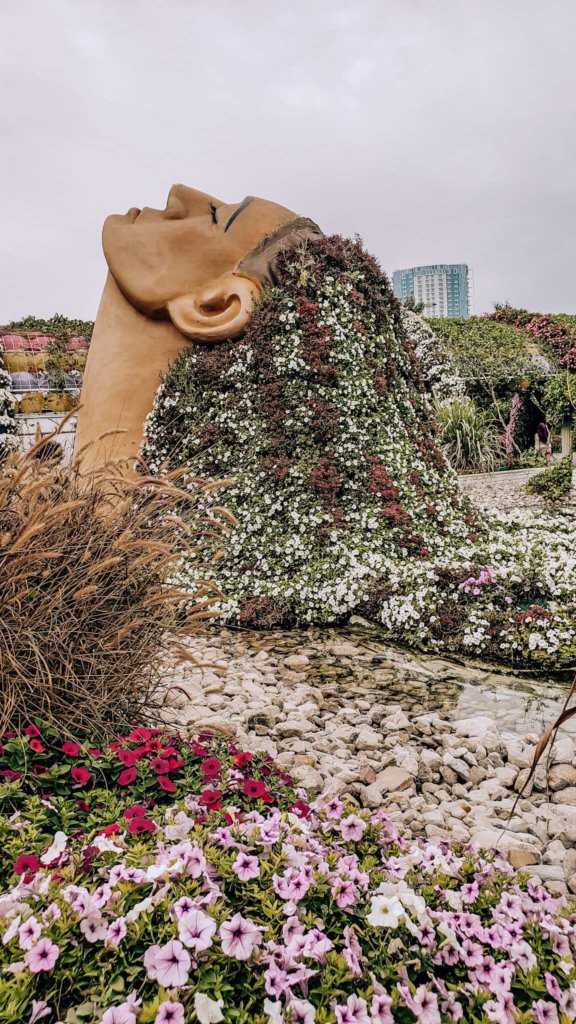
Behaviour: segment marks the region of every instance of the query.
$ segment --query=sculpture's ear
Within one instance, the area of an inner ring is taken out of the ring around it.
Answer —
[[[167,307],[170,318],[179,331],[191,339],[201,341],[217,341],[235,337],[241,333],[248,324],[254,304],[262,289],[258,283],[245,275],[229,272],[191,293],[170,301]]]

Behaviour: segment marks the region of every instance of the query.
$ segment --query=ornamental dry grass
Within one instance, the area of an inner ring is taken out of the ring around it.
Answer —
[[[214,535],[215,524],[201,523],[194,511],[195,495],[181,492],[172,482],[175,475],[129,481],[117,464],[83,475],[77,464],[67,468],[36,458],[40,442],[27,455],[10,457],[0,468],[0,731],[40,717],[64,729],[95,734],[135,718],[150,720],[159,706],[163,668],[178,639],[200,628],[217,596],[212,585],[199,583],[193,592],[183,593],[169,581],[181,552],[194,552],[200,560],[203,535]],[[197,481],[196,497],[207,486]]]

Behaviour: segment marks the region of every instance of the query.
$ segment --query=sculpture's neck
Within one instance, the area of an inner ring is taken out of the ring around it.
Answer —
[[[170,322],[152,320],[135,310],[123,296],[113,278],[108,274],[97,316],[87,362],[78,420],[75,448],[76,454],[83,448],[82,463],[84,469],[101,464],[109,459],[134,459],[138,454],[142,439],[144,422],[151,409],[160,379],[181,350],[189,344]],[[108,431],[123,431],[104,438]]]

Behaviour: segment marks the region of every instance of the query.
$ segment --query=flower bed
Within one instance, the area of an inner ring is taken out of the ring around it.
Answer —
[[[37,775],[33,770],[3,786],[3,804],[15,799],[18,809],[2,818],[3,840],[12,833],[21,846],[36,841],[35,854],[20,857],[0,899],[0,1020],[76,1024],[182,1024],[186,1021],[258,1024],[393,1024],[462,1022],[562,1023],[576,1019],[576,918],[565,900],[519,878],[499,855],[403,840],[384,813],[357,812],[334,798],[295,804],[291,782],[270,764],[214,739],[187,741],[137,728],[132,737],[116,741],[104,752],[87,753],[79,744],[45,736],[8,737],[2,762],[21,766],[43,756],[50,786],[61,794],[42,800],[78,816],[78,787],[93,809],[75,834],[39,835]],[[105,781],[120,787],[114,822],[110,802],[98,809]],[[143,803],[130,806],[120,774],[136,767],[131,795]],[[160,776],[153,761],[172,757],[183,763]],[[178,778],[179,791],[169,797],[157,778]],[[215,803],[204,796],[214,789],[217,757],[220,797]],[[136,764],[126,767],[120,755],[137,753]],[[246,782],[261,784],[258,793],[247,792]],[[102,785],[96,786],[93,776],[102,770]]]
[[[230,487],[212,500],[225,505],[239,521],[225,540],[226,557],[216,563],[214,573],[227,600],[219,606],[223,618],[260,628],[343,622],[354,611],[381,623],[391,639],[436,651],[470,652],[499,660],[566,665],[576,661],[576,520],[568,515],[544,519],[539,515],[486,516],[470,508],[436,443],[434,423],[414,348],[402,326],[399,307],[375,261],[357,243],[330,237],[286,257],[282,287],[269,292],[257,308],[244,338],[224,344],[190,348],[176,361],[159,390],[154,411],[149,418],[144,455],[155,472],[166,459],[174,466],[187,465],[192,476],[234,479]],[[439,374],[430,361],[429,339],[412,331],[431,387]],[[191,587],[200,572],[194,558],[183,558],[178,582]],[[489,573],[491,585],[467,593],[466,580]]]

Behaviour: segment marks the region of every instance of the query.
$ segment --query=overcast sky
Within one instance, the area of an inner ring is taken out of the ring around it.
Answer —
[[[432,262],[467,262],[474,271],[476,312],[488,311],[495,300],[544,311],[576,311],[576,120],[576,0],[167,0],[0,0],[0,110],[2,138],[0,169],[0,322],[28,314],[94,318],[106,273],[99,237],[104,216],[137,205],[163,206],[171,183],[185,182],[233,203],[250,193],[267,197],[315,219],[326,232],[359,233],[387,270]]]

